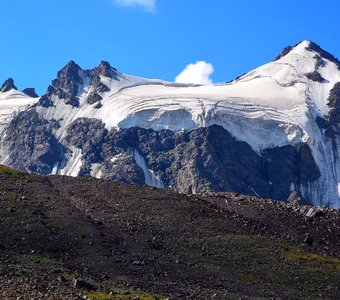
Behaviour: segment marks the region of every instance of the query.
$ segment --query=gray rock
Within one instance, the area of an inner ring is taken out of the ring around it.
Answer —
[[[11,90],[12,89],[18,90],[17,89],[16,85],[15,87],[14,80],[11,78],[8,79],[2,84],[1,89],[2,92],[7,92]]]
[[[22,91],[22,92],[29,96],[33,98],[35,98],[39,97],[36,92],[34,88],[27,88]]]
[[[73,286],[77,288],[89,290],[96,290],[97,288],[96,286],[84,280],[80,279],[74,279],[73,282]]]
[[[11,166],[21,170],[45,174],[50,174],[54,166],[57,162],[61,162],[66,159],[64,156],[65,150],[64,146],[56,139],[52,132],[49,122],[40,118],[34,108],[33,109],[19,113],[18,115],[9,125],[6,136],[3,141],[3,146],[9,154],[7,162]]]

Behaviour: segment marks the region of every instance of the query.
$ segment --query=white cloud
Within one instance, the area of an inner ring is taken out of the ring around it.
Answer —
[[[204,61],[197,61],[196,63],[187,65],[185,69],[176,77],[175,82],[178,83],[186,83],[207,84],[211,84],[213,80],[209,77],[213,74],[214,70],[213,65]]]
[[[113,1],[116,5],[130,7],[135,7],[139,6],[143,8],[145,10],[149,12],[155,13],[156,7],[156,0],[113,0]]]

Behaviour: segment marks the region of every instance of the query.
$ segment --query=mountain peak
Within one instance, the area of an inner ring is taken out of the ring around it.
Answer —
[[[307,51],[314,52],[319,55],[319,57],[326,59],[336,64],[340,71],[340,61],[330,53],[321,48],[319,45],[312,41],[308,40],[304,40],[300,42],[293,46],[288,46],[284,48],[280,54],[276,57],[274,61],[278,60],[292,52],[293,50],[297,51],[302,50]]]
[[[17,88],[14,83],[14,80],[12,78],[8,78],[3,84],[1,87],[1,91],[3,92],[7,92],[11,90],[12,89],[18,90],[17,89]]]
[[[81,67],[72,60],[71,60],[58,72],[58,76],[63,74],[66,75],[78,74],[78,73],[81,69]]]
[[[101,61],[99,65],[96,69],[97,71],[98,69],[99,74],[106,77],[112,77],[113,75],[117,75],[117,70],[110,65],[109,62],[105,61]]]
[[[28,96],[29,96],[33,98],[37,98],[39,97],[36,92],[35,89],[36,88],[27,88],[22,91],[22,92]]]

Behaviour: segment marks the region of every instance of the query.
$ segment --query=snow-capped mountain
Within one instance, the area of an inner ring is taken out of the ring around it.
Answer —
[[[30,107],[17,114],[6,113],[12,116],[3,121],[1,148],[2,163],[22,169],[47,174],[85,175],[116,180],[173,188],[181,192],[192,193],[207,191],[232,191],[285,200],[293,190],[299,193],[305,202],[340,208],[340,157],[338,151],[340,144],[340,62],[333,56],[312,42],[304,41],[295,46],[285,48],[276,60],[258,68],[226,84],[212,85],[186,85],[136,77],[120,73],[106,62],[91,70],[84,70],[71,60],[58,74],[46,93],[38,101],[14,90],[13,110],[23,108],[22,96]],[[2,98],[8,92],[0,92],[1,121],[4,120]]]
[[[37,96],[34,90],[30,88],[26,89],[22,92],[18,91],[16,87],[12,78],[10,78],[4,82],[0,89],[0,132],[2,133],[14,117],[21,111],[25,110],[38,101]]]

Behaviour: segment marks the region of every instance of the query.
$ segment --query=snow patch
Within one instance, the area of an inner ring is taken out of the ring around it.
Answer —
[[[145,184],[151,186],[157,187],[159,188],[163,188],[165,187],[163,182],[156,176],[153,170],[148,169],[147,165],[143,156],[139,154],[139,152],[135,149],[129,149],[129,154],[133,156],[137,164],[143,171],[145,178]]]
[[[102,177],[102,172],[101,170],[102,164],[98,163],[93,163],[92,165],[91,163],[91,168],[90,175],[95,178],[99,178],[98,179]]]
[[[28,108],[39,101],[39,98],[34,98],[30,97],[25,94],[14,89],[9,90],[11,91],[5,92],[0,92],[0,134],[4,131],[11,121],[18,113]]]
[[[64,167],[58,170],[58,174],[63,175],[71,176],[74,177],[78,176],[82,166],[82,150],[78,148],[74,148],[72,153],[70,157],[67,161],[67,162]]]

